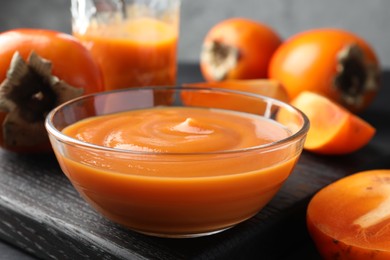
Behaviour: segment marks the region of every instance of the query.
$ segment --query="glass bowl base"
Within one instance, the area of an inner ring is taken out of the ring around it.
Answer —
[[[146,235],[151,236],[163,238],[194,238],[208,236],[223,232],[235,226],[233,224],[232,226],[226,227],[221,229],[210,231],[198,233],[184,234],[167,234],[148,232],[136,230],[133,229],[133,231]]]

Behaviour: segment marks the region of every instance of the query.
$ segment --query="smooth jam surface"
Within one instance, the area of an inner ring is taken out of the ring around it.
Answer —
[[[286,138],[289,134],[287,130],[264,118],[238,113],[229,113],[219,110],[180,108],[171,108],[164,108],[133,111],[87,119],[63,130],[65,134],[86,142],[108,147],[131,150],[135,151],[181,153],[216,152],[220,151],[237,150],[265,144]]]

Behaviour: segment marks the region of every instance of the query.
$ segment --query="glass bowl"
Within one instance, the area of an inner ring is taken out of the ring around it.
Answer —
[[[195,237],[213,234],[227,229],[254,216],[270,201],[291,173],[302,151],[309,124],[307,117],[301,112],[290,105],[274,99],[254,94],[221,89],[190,87],[142,87],[98,93],[81,97],[58,106],[48,114],[45,125],[54,151],[62,170],[75,188],[88,203],[105,217],[132,230],[149,235],[164,237]],[[78,128],[73,127],[89,121],[91,125]],[[201,115],[190,114],[196,109]],[[128,114],[133,113],[145,112],[146,114]]]

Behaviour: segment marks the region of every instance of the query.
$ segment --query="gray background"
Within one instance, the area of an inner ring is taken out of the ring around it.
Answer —
[[[199,55],[202,42],[205,35],[210,28],[221,20],[231,17],[245,17],[257,20],[268,24],[272,27],[285,39],[296,33],[309,29],[321,27],[335,27],[349,30],[359,35],[365,39],[372,45],[384,67],[390,68],[390,0],[251,0],[182,0],[181,19],[181,28],[179,46],[179,60],[195,62],[199,61]],[[69,10],[70,0],[8,0],[2,2],[0,8],[0,31],[18,27],[41,27],[70,32],[70,14]]]

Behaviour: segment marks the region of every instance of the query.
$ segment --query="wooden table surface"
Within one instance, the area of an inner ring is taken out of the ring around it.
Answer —
[[[362,116],[377,128],[377,134],[368,146],[357,152],[346,156],[320,156],[303,152],[296,169],[274,199],[259,213],[249,220],[227,231],[207,237],[186,239],[164,239],[142,235],[125,229],[103,218],[84,202],[61,171],[54,156],[26,156],[0,151],[0,239],[24,252],[42,259],[192,259],[319,259],[305,226],[305,212],[308,201],[315,192],[326,185],[344,176],[363,170],[383,168],[390,168],[390,106],[388,102],[390,95],[390,73],[386,71],[383,75],[383,88],[374,103]],[[202,81],[197,64],[181,64],[179,68],[179,83]],[[0,246],[0,250],[6,250],[6,246]]]

